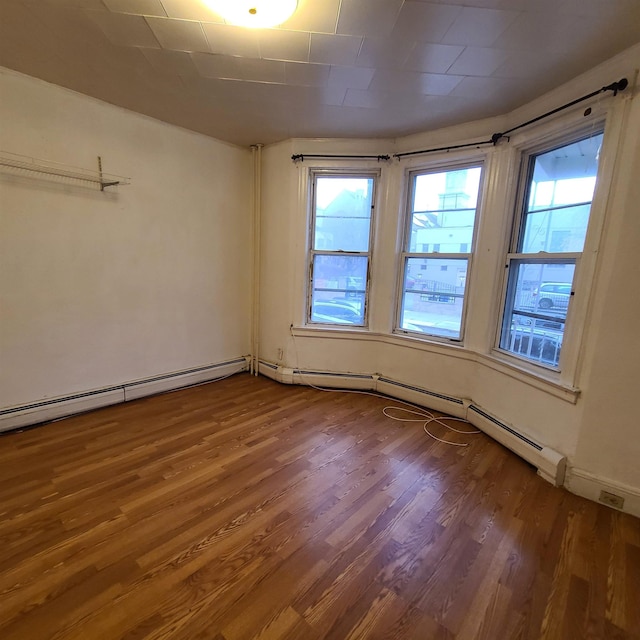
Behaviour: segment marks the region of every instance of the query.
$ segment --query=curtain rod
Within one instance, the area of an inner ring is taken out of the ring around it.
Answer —
[[[628,84],[627,78],[623,78],[618,81],[612,83],[581,97],[507,130],[503,132],[494,133],[490,139],[486,140],[463,144],[394,154],[394,157],[399,159],[408,156],[424,154],[441,151],[446,151],[469,147],[474,147],[478,148],[483,145],[495,145],[503,138],[509,139],[508,134],[532,124],[566,109],[606,91],[612,91],[614,96],[627,88]]]
[[[390,155],[336,155],[314,154],[295,154],[291,156],[292,161],[304,161],[305,158],[328,159],[375,159],[379,161],[386,161],[390,160]]]

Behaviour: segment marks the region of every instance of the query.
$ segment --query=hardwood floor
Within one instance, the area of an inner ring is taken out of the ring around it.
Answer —
[[[428,438],[419,425],[389,421],[380,411],[390,401],[365,395],[326,393],[242,374],[220,382],[120,405],[0,438],[0,636],[3,640],[160,638],[223,640],[258,639],[525,639],[640,638],[640,521],[544,483],[530,466],[484,435],[467,436],[469,447],[451,447]]]

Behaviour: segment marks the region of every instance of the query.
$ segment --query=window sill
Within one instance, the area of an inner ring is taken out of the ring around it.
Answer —
[[[436,353],[441,353],[456,357],[462,357],[466,359],[474,359],[474,353],[465,349],[461,343],[450,343],[443,341],[429,340],[411,335],[397,334],[391,334],[371,331],[364,327],[348,327],[344,326],[337,327],[295,326],[290,330],[295,337],[301,337],[360,340],[390,344]]]
[[[572,404],[576,404],[581,391],[560,381],[554,371],[534,371],[504,358],[499,353],[483,354],[469,350],[461,344],[451,344],[426,340],[417,337],[376,332],[372,332],[365,328],[328,327],[294,326],[290,329],[293,337],[364,341],[395,345],[397,346],[460,359],[477,363]]]

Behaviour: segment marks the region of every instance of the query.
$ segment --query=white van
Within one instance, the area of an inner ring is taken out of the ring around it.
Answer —
[[[533,295],[537,300],[537,307],[541,309],[553,309],[551,308],[566,310],[571,296],[572,286],[570,283],[543,283],[536,292],[535,290]]]

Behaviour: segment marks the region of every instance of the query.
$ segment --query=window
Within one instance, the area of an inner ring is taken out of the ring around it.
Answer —
[[[480,166],[464,166],[445,170],[412,172],[409,178],[409,193],[402,264],[402,285],[397,327],[401,330],[439,338],[461,340],[466,284],[471,256],[467,248],[473,246],[478,198],[482,171]]]
[[[309,298],[307,321],[313,323],[364,326],[366,322],[371,239],[372,215],[376,178],[376,174],[354,174],[319,172],[312,172],[312,209]]]
[[[567,335],[565,329],[573,295],[573,284],[585,241],[597,175],[598,161],[603,135],[601,131],[594,134],[539,153],[527,155],[524,159],[518,208],[520,212],[507,260],[507,278],[504,309],[499,340],[499,349],[518,357],[550,368],[559,369],[563,341]]]

